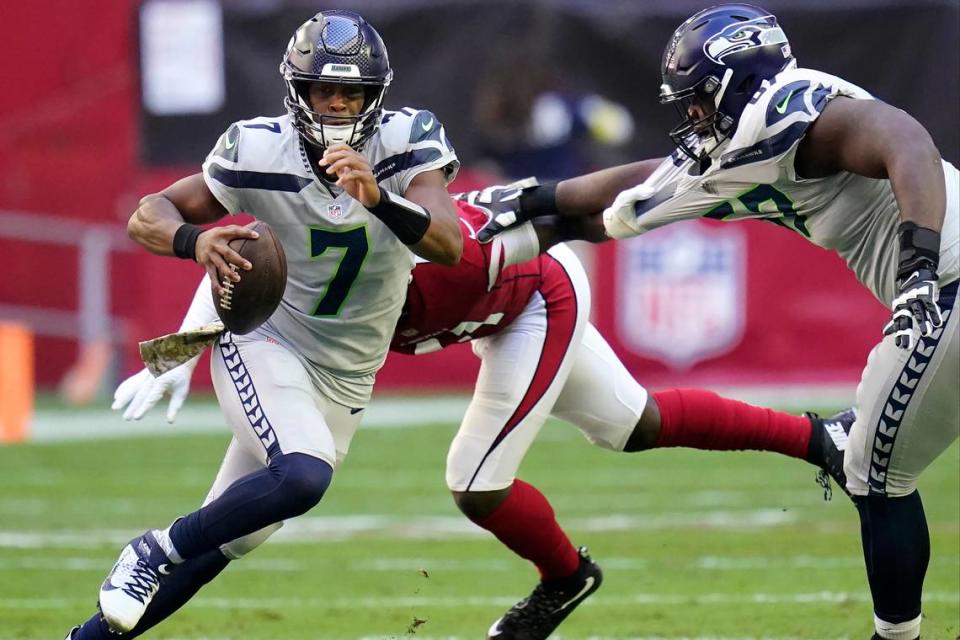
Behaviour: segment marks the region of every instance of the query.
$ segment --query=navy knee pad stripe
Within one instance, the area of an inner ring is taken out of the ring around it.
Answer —
[[[266,451],[270,459],[282,453],[275,432],[267,417],[264,413],[252,379],[243,361],[238,348],[233,342],[230,332],[224,332],[220,337],[218,345],[222,359],[229,372],[240,401],[250,425]]]
[[[924,372],[931,361],[949,320],[957,290],[957,281],[941,290],[940,302],[943,306],[943,324],[929,336],[921,337],[894,385],[884,404],[883,412],[879,417],[872,448],[868,484],[870,495],[885,495],[888,469],[898,432],[904,415]]]
[[[302,514],[315,506],[321,499],[332,481],[333,469],[331,465],[322,459],[303,453],[295,452],[280,456],[271,461],[269,470],[278,483],[278,489],[275,494],[276,507],[279,511],[277,521]]]

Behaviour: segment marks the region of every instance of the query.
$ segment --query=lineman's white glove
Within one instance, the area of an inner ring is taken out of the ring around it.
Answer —
[[[166,414],[167,421],[172,423],[188,395],[192,374],[199,358],[198,356],[156,378],[146,369],[124,380],[115,391],[112,409],[117,411],[125,408],[122,418],[126,420],[138,420],[159,401],[164,395],[169,394],[170,398]]]
[[[636,204],[647,200],[657,194],[656,187],[643,183],[619,193],[612,204],[603,213],[603,223],[608,236],[614,239],[622,239],[635,236],[641,233],[637,220],[636,209]]]
[[[927,268],[920,268],[899,282],[899,294],[893,302],[893,316],[884,328],[884,335],[894,335],[896,347],[912,350],[916,342],[914,328],[919,329],[920,336],[927,337],[943,324],[942,312],[938,304],[939,291],[937,282],[938,278],[934,270]]]

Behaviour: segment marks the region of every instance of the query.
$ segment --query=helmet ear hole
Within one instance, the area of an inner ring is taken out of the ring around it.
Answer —
[[[364,93],[364,100],[361,113],[364,113],[378,102],[384,93],[383,87],[376,85],[363,85]]]
[[[292,83],[297,95],[304,103],[304,104],[310,105],[309,92],[309,82],[305,81],[295,80]]]
[[[743,79],[737,86],[735,90],[735,94],[742,94],[748,92],[753,93],[753,88],[756,82],[756,74],[750,74]]]

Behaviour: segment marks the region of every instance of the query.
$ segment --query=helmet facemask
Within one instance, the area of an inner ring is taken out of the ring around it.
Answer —
[[[661,85],[660,100],[662,104],[674,104],[682,122],[669,132],[671,138],[681,151],[691,159],[698,160],[709,153],[727,139],[733,130],[734,118],[721,112],[720,105],[732,73],[728,69],[722,80],[712,76],[707,76],[692,88],[672,93],[667,85]],[[692,113],[691,107],[697,105],[704,115],[697,119]]]
[[[360,112],[355,115],[344,113],[321,113],[313,110],[309,97],[309,90],[311,82],[339,83],[335,80],[298,79],[285,68],[284,76],[287,86],[288,94],[284,102],[294,121],[294,126],[306,142],[322,150],[334,144],[346,144],[356,150],[360,150],[376,131],[379,126],[382,114],[384,97],[390,81],[389,77],[381,84],[374,83],[346,82],[340,83],[361,86],[364,92],[364,100]]]

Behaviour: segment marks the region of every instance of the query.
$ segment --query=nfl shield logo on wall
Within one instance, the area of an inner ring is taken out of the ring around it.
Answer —
[[[333,219],[337,219],[342,218],[343,214],[343,209],[341,204],[337,203],[328,204],[327,209],[327,214],[329,218]]]
[[[637,355],[662,361],[673,369],[688,369],[698,362],[731,351],[741,340],[745,323],[745,236],[739,228],[725,225],[721,228],[694,221],[666,227],[618,245],[617,270],[617,332],[621,343]]]

